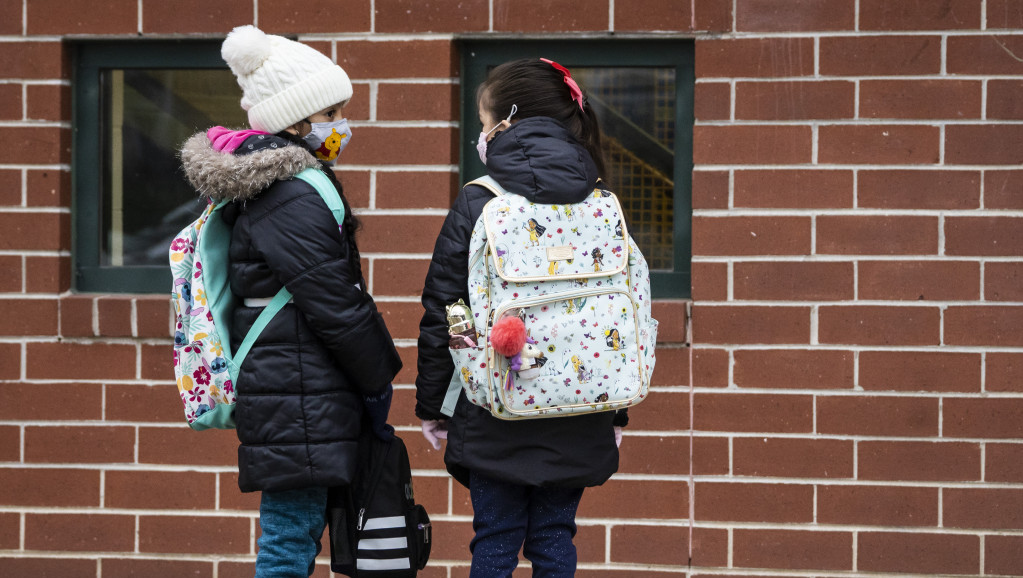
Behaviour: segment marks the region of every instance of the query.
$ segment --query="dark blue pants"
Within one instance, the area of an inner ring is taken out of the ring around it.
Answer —
[[[470,479],[470,494],[474,512],[473,526],[475,535],[470,544],[472,559],[470,578],[510,578],[517,565],[519,549],[531,563],[534,578],[570,578],[574,576],[577,563],[576,550],[572,540],[576,532],[575,516],[583,492],[581,488],[533,487],[506,483],[472,473]]]

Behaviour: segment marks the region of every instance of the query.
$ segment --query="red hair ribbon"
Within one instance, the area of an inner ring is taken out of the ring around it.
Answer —
[[[557,63],[551,60],[544,58],[540,58],[541,61],[549,64],[563,75],[564,81],[569,88],[572,101],[577,102],[581,110],[585,112],[584,108],[582,91],[576,82],[571,76],[569,70]]]

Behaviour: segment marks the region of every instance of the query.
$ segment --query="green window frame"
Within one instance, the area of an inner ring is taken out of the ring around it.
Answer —
[[[675,122],[673,160],[668,160],[673,170],[673,250],[670,267],[650,271],[653,298],[687,298],[691,297],[693,132],[694,50],[692,39],[631,39],[597,38],[544,40],[540,39],[464,38],[460,41],[461,61],[461,98],[460,175],[463,183],[485,174],[485,167],[479,160],[475,149],[479,131],[475,95],[476,87],[484,80],[489,69],[504,62],[520,58],[550,58],[571,69],[591,67],[636,68],[673,68],[675,81]]]
[[[103,182],[105,168],[103,134],[109,119],[104,118],[103,72],[113,70],[144,69],[154,70],[228,69],[220,55],[221,40],[136,40],[81,40],[72,43],[72,180],[72,243],[73,289],[79,292],[128,293],[155,293],[168,292],[172,281],[168,265],[111,265],[102,263],[102,237],[105,233],[103,221]],[[180,102],[167,104],[172,112],[180,112]],[[167,178],[181,178],[179,174]]]

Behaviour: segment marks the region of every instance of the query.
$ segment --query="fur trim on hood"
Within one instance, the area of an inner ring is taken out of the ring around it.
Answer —
[[[216,151],[204,131],[193,136],[186,141],[180,153],[183,167],[188,180],[201,196],[209,198],[216,202],[224,200],[249,200],[278,180],[289,179],[306,168],[318,166],[318,162],[312,154],[300,146],[285,146],[260,150],[246,154],[229,154]]]

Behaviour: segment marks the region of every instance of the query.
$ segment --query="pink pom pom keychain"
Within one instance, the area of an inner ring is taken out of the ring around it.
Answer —
[[[526,341],[526,331],[524,323],[518,316],[509,315],[503,317],[496,322],[491,329],[490,336],[490,342],[496,352],[510,358],[519,353],[525,345]]]

